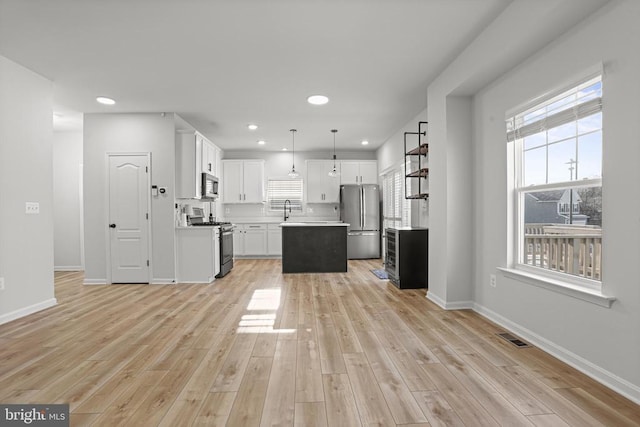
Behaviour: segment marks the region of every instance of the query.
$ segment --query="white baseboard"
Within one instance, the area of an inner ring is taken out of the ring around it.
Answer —
[[[174,284],[176,283],[175,279],[171,278],[168,279],[164,278],[155,278],[154,280],[153,278],[151,284],[156,285],[161,285]]]
[[[444,309],[446,309],[446,302],[442,299],[433,293],[434,292],[427,291],[426,296],[427,300],[428,299],[440,307]]]
[[[51,307],[57,305],[57,301],[56,298],[52,298],[23,308],[0,316],[0,325],[26,316],[37,312]]]
[[[105,285],[107,284],[106,279],[87,279],[85,278],[83,282],[84,285]]]
[[[209,285],[216,281],[215,280],[214,278],[211,282],[201,281],[179,281],[173,284],[196,284]]]
[[[640,404],[640,388],[624,379],[600,367],[576,354],[517,324],[487,308],[479,304],[473,303],[473,310],[485,317],[513,332],[541,349],[585,374],[638,404]]]
[[[443,300],[443,299],[436,295],[431,292],[427,292],[426,298],[433,302],[442,308],[446,310],[472,309],[473,309],[474,305],[473,301],[467,301],[447,302]]]
[[[106,280],[107,279],[85,279],[83,283],[85,285],[106,285],[108,284]],[[158,279],[153,279],[153,281],[149,284],[160,285],[171,284],[175,284],[175,279],[166,279],[160,278]]]
[[[82,266],[54,266],[54,271],[84,271],[84,267]]]

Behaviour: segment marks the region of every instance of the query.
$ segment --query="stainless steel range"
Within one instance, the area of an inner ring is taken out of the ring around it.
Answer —
[[[219,223],[221,228],[220,233],[220,273],[215,277],[219,278],[224,276],[229,273],[233,266],[233,225],[228,222]]]

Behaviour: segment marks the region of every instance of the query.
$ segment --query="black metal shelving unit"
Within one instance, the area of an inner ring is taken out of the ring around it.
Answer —
[[[429,171],[426,163],[426,159],[428,152],[428,144],[426,141],[426,129],[422,130],[424,125],[425,129],[428,122],[421,120],[418,124],[418,132],[404,132],[404,150],[405,168],[413,164],[412,160],[417,159],[417,168],[414,170],[405,170],[404,191],[405,199],[427,199],[430,195],[423,187],[423,181],[428,177]],[[407,183],[409,179],[416,179],[417,183],[417,192],[407,193]],[[415,136],[417,140],[417,144],[408,148],[407,143],[407,135]]]

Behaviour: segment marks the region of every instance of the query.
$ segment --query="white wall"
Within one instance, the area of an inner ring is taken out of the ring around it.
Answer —
[[[0,55],[0,276],[5,278],[5,289],[0,291],[0,324],[56,304],[53,277],[53,232],[52,161],[52,106],[53,86],[51,82]],[[40,215],[25,215],[25,202],[40,202]]]
[[[428,107],[431,156],[430,243],[439,251],[430,250],[429,297],[447,308],[469,305],[468,294],[474,299],[470,306],[636,401],[640,403],[640,292],[636,262],[640,257],[637,241],[640,231],[640,202],[633,184],[640,182],[640,169],[636,164],[640,156],[639,134],[640,58],[637,48],[640,44],[640,3],[633,0],[613,0],[609,2],[587,1],[514,2],[429,86]],[[577,79],[598,62],[604,62],[603,228],[603,292],[618,298],[610,309],[502,276],[495,268],[507,266],[510,252],[507,149],[504,118],[507,111],[546,92]],[[455,171],[463,171],[467,160],[460,152],[452,132],[467,112],[452,112],[452,97],[475,93],[468,125],[472,127],[472,158],[471,173],[459,180],[455,179]],[[467,217],[461,217],[454,211],[466,186],[473,189],[472,206]],[[567,23],[557,25],[561,16],[579,21],[576,26],[546,46],[544,41],[572,26]],[[473,247],[471,260],[455,256],[465,242]],[[457,231],[458,221],[473,223],[471,236]],[[471,277],[466,291],[455,275],[463,270]],[[497,288],[489,287],[489,273],[498,275]],[[581,22],[587,10],[597,12]],[[501,62],[504,69],[495,68]],[[497,79],[490,83],[489,75]]]
[[[446,184],[447,222],[446,226],[447,244],[447,260],[452,260],[447,264],[446,301],[454,301],[465,304],[472,301],[472,289],[469,285],[472,277],[472,253],[473,243],[472,220],[474,213],[472,183],[472,98],[467,96],[450,96],[446,98],[447,147]]]
[[[54,228],[54,266],[56,270],[84,270],[83,257],[82,225],[81,168],[83,160],[83,146],[82,131],[53,132],[53,168]]]
[[[396,169],[404,163],[404,132],[418,132],[418,122],[427,120],[427,111],[425,108],[412,119],[405,124],[390,137],[385,142],[376,152],[379,173],[384,173],[392,169]],[[430,200],[411,200],[411,226],[429,227],[429,213],[428,208]],[[427,136],[426,141],[430,140],[427,125]],[[382,186],[382,179],[378,180]],[[412,139],[407,141],[416,141]]]
[[[286,177],[292,166],[292,152],[274,152],[273,151],[224,151],[224,159],[265,159],[265,179],[272,177]],[[231,220],[256,218],[255,219],[280,217],[282,213],[269,212],[263,204],[222,204],[225,218]],[[293,216],[303,216],[307,218],[333,220],[339,218],[339,211],[336,204],[305,204],[303,214],[293,214]],[[315,159],[332,159],[333,152],[295,152],[295,167],[302,177],[306,177],[306,160]],[[353,151],[347,152],[336,151],[337,161],[344,160],[375,160],[375,151]]]
[[[640,234],[640,198],[628,195],[637,193],[636,185],[640,182],[640,169],[637,165],[640,154],[639,134],[640,58],[637,51],[640,44],[640,3],[633,1],[616,1],[528,61],[479,94],[475,99],[476,179],[476,262],[474,286],[477,304],[548,342],[560,352],[567,352],[566,358],[582,358],[586,367],[623,392],[640,400],[640,292],[637,264],[640,252],[637,241]],[[599,62],[604,62],[603,91],[604,95],[603,130],[603,292],[619,299],[609,309],[500,276],[497,288],[488,288],[488,275],[507,262],[507,246],[496,242],[509,242],[506,224],[507,200],[505,191],[507,184],[504,116],[507,110],[563,84],[574,81],[590,67]],[[614,376],[630,384],[617,382]]]
[[[152,281],[161,283],[170,282],[175,279],[174,233],[175,227],[174,217],[175,173],[175,133],[174,116],[170,114],[148,113],[150,114],[84,114],[84,202],[85,224],[85,283],[105,283],[107,276],[106,252],[107,248],[106,233],[108,221],[107,214],[107,153],[120,152],[151,152],[151,184],[167,188],[165,195],[151,198],[151,219],[152,251],[151,255]]]

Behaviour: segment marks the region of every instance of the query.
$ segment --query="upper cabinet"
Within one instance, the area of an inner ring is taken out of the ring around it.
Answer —
[[[222,181],[223,189],[223,203],[264,203],[264,160],[222,160],[223,172]]]
[[[176,198],[195,199],[201,198],[202,188],[201,176],[202,172],[202,149],[205,138],[197,132],[193,131],[181,131],[176,134],[175,155],[176,165]]]
[[[330,177],[329,173],[333,168],[334,163],[333,160],[306,160],[306,167],[307,173],[305,182],[306,184],[306,199],[307,203],[337,203],[339,200],[339,194],[340,176]],[[339,164],[337,164],[338,169],[339,171]]]
[[[220,151],[215,145],[202,135],[195,131],[179,131],[176,135],[176,198],[185,199],[200,199],[202,196],[202,173],[204,172],[217,176],[219,172],[219,167],[216,167]]]
[[[340,180],[341,184],[378,184],[377,161],[373,160],[367,161],[355,161],[341,160]]]
[[[212,175],[216,176],[220,173],[216,169],[216,163],[217,149],[215,145],[205,139],[202,145],[202,171]]]

